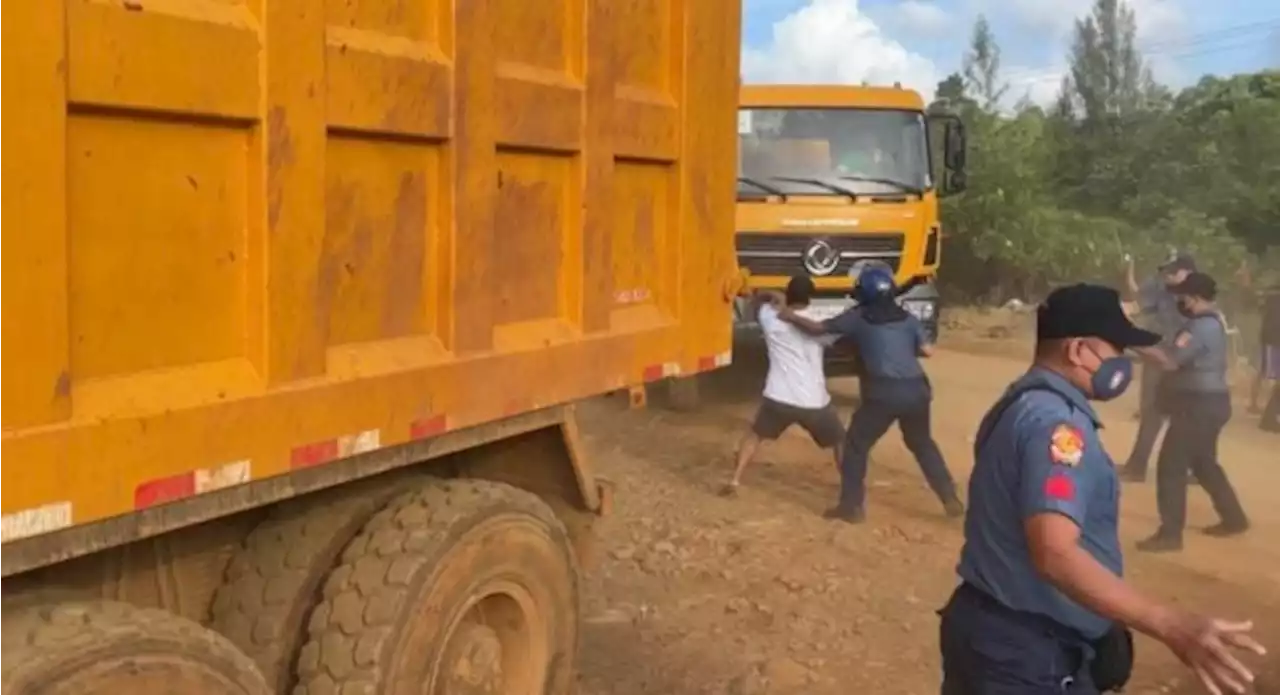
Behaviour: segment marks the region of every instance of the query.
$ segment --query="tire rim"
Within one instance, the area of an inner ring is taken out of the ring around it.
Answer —
[[[539,691],[547,676],[550,640],[547,635],[547,622],[534,597],[524,586],[508,580],[496,580],[488,583],[473,594],[473,598],[458,611],[449,627],[428,681],[422,692],[431,695],[523,695]]]

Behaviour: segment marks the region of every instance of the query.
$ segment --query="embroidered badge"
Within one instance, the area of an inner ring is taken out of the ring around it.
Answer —
[[[1076,493],[1074,483],[1070,477],[1060,474],[1055,474],[1046,479],[1044,489],[1044,493],[1047,498],[1058,501],[1070,502],[1075,500]]]
[[[1050,443],[1050,456],[1053,463],[1068,466],[1075,466],[1080,463],[1084,450],[1083,436],[1080,430],[1072,425],[1064,424],[1059,424],[1052,432]]]

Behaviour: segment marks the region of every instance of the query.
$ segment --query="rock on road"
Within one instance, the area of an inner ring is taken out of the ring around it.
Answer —
[[[628,409],[616,400],[592,401],[578,410],[592,461],[617,483],[616,514],[602,522],[599,563],[588,576],[580,687],[582,695],[824,693],[934,694],[939,690],[936,613],[955,584],[954,566],[961,540],[959,523],[946,521],[898,436],[892,432],[872,451],[867,524],[857,527],[825,521],[817,516],[833,499],[838,477],[827,456],[796,431],[762,450],[737,499],[716,496],[732,465],[732,449],[752,414],[763,374],[760,364],[738,364],[704,380],[704,406],[695,413]],[[1256,526],[1247,537],[1227,540],[1200,538],[1191,530],[1184,553],[1151,557],[1128,552],[1130,578],[1147,591],[1218,615],[1253,618],[1274,655],[1253,663],[1264,673],[1256,692],[1280,695],[1280,547],[1280,438],[1250,428],[1241,415],[1224,436],[1222,457]],[[935,389],[935,434],[962,486],[971,465],[972,436],[981,415],[1026,363],[1006,357],[945,351],[927,364]],[[1193,679],[1160,645],[1140,641],[1138,671],[1129,693],[1199,693]],[[1155,528],[1154,484],[1125,487],[1122,535],[1127,548]],[[1123,459],[1134,433],[1132,398],[1103,406],[1104,438],[1114,457]],[[1203,492],[1191,491],[1191,524],[1205,525],[1215,520]],[[831,382],[842,412],[848,412],[856,386],[845,379]]]

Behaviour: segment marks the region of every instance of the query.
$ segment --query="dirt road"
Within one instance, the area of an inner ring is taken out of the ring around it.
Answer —
[[[831,462],[801,434],[791,433],[763,452],[737,500],[724,500],[714,493],[731,468],[731,449],[751,416],[763,371],[749,362],[718,373],[702,388],[707,402],[698,413],[682,414],[656,409],[629,411],[617,401],[588,403],[579,413],[595,463],[618,483],[617,513],[604,524],[600,566],[590,576],[581,688],[582,695],[807,693],[928,694],[938,693],[937,610],[955,585],[954,565],[961,541],[959,524],[945,520],[896,433],[892,433],[873,451],[867,525],[856,527],[824,521],[818,513],[832,502],[838,479]],[[1222,456],[1256,524],[1250,536],[1224,541],[1190,536],[1184,553],[1152,557],[1128,552],[1131,579],[1148,591],[1219,615],[1253,618],[1276,655],[1280,652],[1280,439],[1240,423],[1226,434]],[[928,364],[936,391],[935,422],[938,440],[958,478],[967,479],[973,433],[983,412],[1025,364],[1014,358],[946,351]],[[1188,673],[1158,645],[1142,641],[1137,676],[1130,693],[1197,693]],[[1126,546],[1155,529],[1154,485],[1127,486],[1123,506],[1123,538]],[[1108,425],[1104,438],[1117,458],[1126,454],[1134,432],[1132,399],[1103,406]],[[1258,693],[1279,694],[1280,660],[1269,656]],[[1191,523],[1203,526],[1215,520],[1203,494],[1192,490]],[[832,388],[846,413],[855,385],[836,380]]]

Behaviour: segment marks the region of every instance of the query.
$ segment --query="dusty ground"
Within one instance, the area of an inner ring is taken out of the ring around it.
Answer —
[[[618,400],[588,403],[579,412],[595,464],[618,483],[617,510],[602,528],[602,560],[590,576],[581,686],[582,695],[808,693],[929,694],[938,692],[937,610],[955,583],[954,566],[961,538],[959,526],[944,519],[897,435],[892,433],[873,451],[868,523],[860,528],[823,521],[817,514],[833,500],[838,476],[828,458],[799,433],[788,433],[749,471],[740,498],[726,501],[714,493],[730,470],[733,444],[750,416],[763,373],[760,364],[745,363],[720,372],[703,384],[705,407],[691,415],[655,409],[629,411]],[[1255,430],[1243,415],[1225,437],[1222,456],[1254,520],[1256,530],[1244,538],[1218,542],[1189,533],[1187,550],[1176,556],[1129,556],[1131,578],[1146,591],[1217,615],[1254,618],[1262,636],[1280,655],[1280,437]],[[967,478],[972,435],[979,417],[1024,364],[1010,354],[1026,354],[1015,338],[982,330],[952,330],[954,346],[928,364],[937,396],[934,410],[936,435],[958,478]],[[1157,644],[1142,642],[1133,693],[1196,693],[1187,673]],[[1151,484],[1126,487],[1123,534],[1128,545],[1155,528],[1154,490]],[[1105,407],[1109,425],[1104,437],[1117,457],[1125,455],[1134,432],[1132,400]],[[1211,524],[1213,515],[1202,494],[1192,493],[1192,524]],[[856,386],[840,379],[832,385],[845,412]],[[1264,666],[1269,679],[1280,675],[1280,663],[1272,656]],[[1259,693],[1280,693],[1273,681],[1259,686]]]

